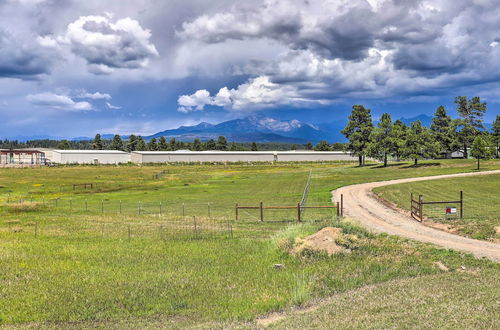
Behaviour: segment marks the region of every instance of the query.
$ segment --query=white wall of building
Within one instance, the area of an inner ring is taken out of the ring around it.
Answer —
[[[128,163],[130,160],[130,155],[126,152],[111,150],[52,150],[51,161],[58,164],[113,164]]]
[[[239,151],[241,152],[222,151],[194,152],[186,151],[178,152],[144,151],[131,152],[131,163],[157,163],[180,162],[269,162],[278,161],[289,162],[298,161],[302,162],[306,161],[355,161],[358,159],[352,156],[348,153],[340,152],[325,152],[303,151],[278,152],[274,151],[249,152]]]

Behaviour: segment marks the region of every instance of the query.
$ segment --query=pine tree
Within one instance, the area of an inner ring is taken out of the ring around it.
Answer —
[[[492,154],[487,138],[483,137],[482,135],[478,135],[474,140],[471,147],[471,155],[475,158],[477,159],[477,170],[481,169],[480,168],[480,159],[484,159],[486,160],[491,158]]]
[[[474,97],[470,100],[465,96],[459,96],[455,98],[455,103],[457,106],[457,111],[462,119],[459,122],[461,129],[459,133],[459,139],[463,147],[464,157],[466,160],[468,157],[468,148],[476,136],[482,131],[484,131],[483,116],[487,109],[487,106],[485,102],[481,103],[480,97]]]
[[[168,149],[168,145],[165,137],[163,136],[162,135],[159,139],[158,150],[163,151],[167,151]]]
[[[137,137],[133,134],[131,134],[128,140],[127,146],[127,150],[130,152],[135,151],[137,147]]]
[[[100,134],[96,134],[93,142],[92,147],[95,150],[102,150],[103,148],[103,143]]]
[[[124,150],[124,147],[123,142],[120,136],[121,135],[114,135],[114,137],[111,143],[110,148],[113,150]]]
[[[136,149],[138,151],[145,151],[147,150],[147,146],[141,135],[137,136],[137,140]]]
[[[373,129],[370,137],[371,141],[368,147],[368,154],[373,157],[384,161],[384,167],[386,167],[388,163],[388,156],[395,152],[395,145],[394,141],[392,137],[392,132],[393,126],[391,117],[388,113],[384,113],[381,117],[377,127]]]
[[[223,151],[227,150],[227,140],[224,136],[220,136],[218,137],[217,146],[217,150],[219,150]]]
[[[212,139],[208,140],[205,144],[205,150],[216,150],[216,142]]]
[[[450,116],[448,116],[444,107],[440,105],[436,110],[430,127],[430,131],[432,136],[440,145],[440,153],[448,153],[452,152],[458,148],[458,139],[456,131],[456,126],[452,120]]]
[[[251,151],[258,151],[258,147],[256,143],[257,142],[252,142],[251,147]]]
[[[354,105],[353,110],[349,118],[349,124],[340,132],[345,135],[349,142],[346,147],[352,154],[358,156],[360,166],[364,164],[364,159],[367,153],[367,148],[370,141],[370,135],[373,129],[373,125],[371,115],[371,110],[365,108],[361,105]]]
[[[330,147],[329,143],[325,140],[321,140],[315,147],[315,151],[330,151]]]
[[[201,151],[203,148],[203,146],[199,138],[195,138],[192,144],[191,150],[194,151]]]
[[[500,115],[497,115],[496,118],[495,122],[493,124],[492,131],[492,135],[493,143],[495,146],[495,152],[496,158],[499,158],[500,152]]]
[[[313,146],[311,142],[308,142],[306,145],[306,150],[313,150]]]
[[[71,145],[70,145],[69,141],[64,139],[65,140],[62,140],[58,143],[57,148],[57,149],[62,150],[67,150],[71,149]]]
[[[393,149],[394,147],[393,153],[398,162],[403,155],[406,143],[408,128],[405,123],[400,120],[396,120],[393,124],[391,132],[391,138],[393,142]]]
[[[417,120],[411,124],[410,129],[408,130],[406,142],[403,155],[407,159],[414,159],[415,167],[418,163],[418,159],[422,159],[432,158],[436,157],[439,151],[439,143],[435,142],[432,137],[427,128],[423,126],[419,120]]]
[[[169,142],[169,149],[173,151],[177,150],[177,142],[175,138],[171,138]]]
[[[158,146],[156,138],[152,138],[148,143],[147,146],[149,151],[156,151],[158,150]]]

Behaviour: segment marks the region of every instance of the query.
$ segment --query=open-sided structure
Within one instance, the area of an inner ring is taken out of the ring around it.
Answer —
[[[0,149],[0,166],[19,166],[28,165],[30,166],[45,165],[45,153],[41,151],[37,150],[29,149]]]

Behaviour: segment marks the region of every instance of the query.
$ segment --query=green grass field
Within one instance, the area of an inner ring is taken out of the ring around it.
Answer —
[[[462,235],[478,239],[500,239],[499,235],[495,231],[495,227],[500,226],[500,175],[489,175],[487,176],[434,180],[387,186],[374,189],[376,193],[381,197],[394,203],[401,208],[409,210],[410,193],[413,192],[415,197],[422,194],[425,201],[453,201],[459,199],[460,191],[463,191],[463,219],[459,219],[459,206],[452,203],[441,205],[424,205],[424,216],[435,222],[446,224]],[[448,204],[457,208],[457,215],[447,215],[444,210]]]
[[[473,171],[474,162],[468,161],[425,162],[417,168],[404,163],[382,169],[376,165],[359,168],[350,163],[316,164],[294,164],[214,165],[63,167],[36,169],[0,169],[0,325],[44,327],[187,327],[197,325],[237,324],[254,320],[257,316],[303,304],[316,299],[392,280],[431,276],[442,273],[432,262],[442,261],[452,269],[463,266],[490,273],[493,280],[500,280],[497,264],[419,243],[385,235],[372,235],[360,228],[336,217],[333,211],[305,211],[306,224],[295,224],[295,210],[265,211],[265,222],[258,221],[258,212],[241,213],[239,222],[234,220],[234,204],[255,205],[262,201],[267,205],[296,205],[301,198],[310,169],[312,176],[308,205],[330,204],[330,191],[343,185],[387,179]],[[291,256],[276,248],[272,238],[292,231],[304,236],[326,225],[338,226],[359,238],[359,244],[352,247],[352,253],[327,257],[319,254],[301,258]],[[94,190],[74,189],[72,184],[96,183]],[[484,162],[484,169],[500,169],[500,161]],[[153,175],[163,170],[168,172],[158,180]],[[273,264],[285,264],[285,269],[274,269]]]

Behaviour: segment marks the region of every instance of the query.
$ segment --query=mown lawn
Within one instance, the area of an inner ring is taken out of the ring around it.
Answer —
[[[308,204],[329,204],[330,190],[346,184],[403,177],[472,171],[474,164],[468,161],[444,161],[439,164],[432,162],[416,168],[403,164],[389,168],[357,167],[352,164],[215,165],[92,167],[63,167],[39,169],[0,169],[0,324],[7,325],[107,327],[118,322],[122,327],[155,325],[158,321],[169,327],[238,320],[252,320],[258,315],[306,303],[311,300],[390,280],[441,273],[433,261],[441,261],[453,268],[464,266],[491,272],[499,272],[496,264],[418,243],[384,235],[373,235],[336,217],[331,213],[306,212],[306,219],[322,221],[294,224],[295,213],[265,211],[266,221],[260,222],[256,213],[243,214],[237,223],[234,219],[234,204],[256,204],[263,200],[268,205],[295,204],[300,200],[310,169],[313,175]],[[352,247],[352,253],[333,256],[314,255],[298,258],[287,255],[273,244],[273,237],[293,225],[300,235],[309,234],[326,225],[338,226],[359,238],[359,244]],[[72,183],[97,182],[95,191],[73,190]],[[485,168],[500,168],[500,161],[485,162]],[[154,181],[152,175],[164,170],[169,173]],[[276,269],[273,264],[285,264],[284,269]],[[56,207],[53,198],[60,198]],[[122,200],[122,214],[118,212]],[[163,211],[159,215],[159,202]]]
[[[409,201],[411,191],[417,200],[419,194],[423,195],[424,201],[452,201],[459,200],[460,191],[463,191],[463,220],[459,216],[459,205],[451,203],[443,205],[424,205],[424,216],[432,221],[449,225],[450,229],[462,235],[478,239],[499,240],[500,236],[496,232],[494,228],[500,226],[500,174],[483,176],[433,180],[380,187],[374,190],[381,197],[394,203],[399,207],[408,210],[410,206]],[[447,206],[457,207],[457,214],[451,215],[445,212]]]

